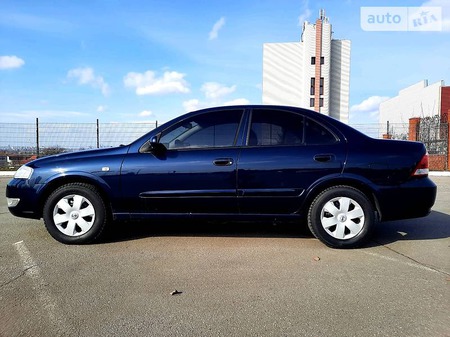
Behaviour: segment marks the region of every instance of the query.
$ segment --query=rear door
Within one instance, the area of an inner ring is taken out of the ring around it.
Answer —
[[[327,176],[341,173],[345,159],[345,143],[326,126],[301,114],[274,108],[259,108],[252,111],[248,131],[247,144],[242,148],[238,163],[237,191],[239,208],[242,213],[269,214],[289,214],[298,211],[306,190],[316,181]]]

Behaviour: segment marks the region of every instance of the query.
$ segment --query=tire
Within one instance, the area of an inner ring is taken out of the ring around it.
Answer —
[[[316,197],[309,208],[308,217],[308,226],[314,236],[326,245],[333,248],[354,248],[362,245],[368,240],[372,232],[376,222],[375,210],[372,204],[365,194],[355,188],[348,186],[334,186],[323,191]]]
[[[67,244],[82,244],[89,243],[97,239],[101,235],[109,217],[108,212],[103,199],[95,187],[91,185],[83,183],[71,183],[62,186],[55,190],[48,198],[45,203],[43,211],[43,217],[46,228],[52,237],[58,241]]]

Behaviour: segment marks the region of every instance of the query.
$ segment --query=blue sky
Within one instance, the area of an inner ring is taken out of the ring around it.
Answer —
[[[262,100],[262,49],[265,42],[293,42],[301,40],[301,24],[304,20],[315,21],[320,8],[324,8],[333,26],[334,38],[351,40],[350,124],[378,122],[378,104],[388,97],[395,96],[399,90],[426,78],[431,83],[444,79],[450,85],[450,0],[373,1],[369,0],[334,1],[330,0],[257,0],[201,1],[197,0],[139,1],[62,0],[58,1],[0,0],[0,123],[33,122],[37,117],[42,122],[94,122],[98,118],[102,122],[164,122],[189,110],[210,106],[238,103],[260,104]],[[360,9],[364,6],[395,6],[438,6],[442,8],[443,30],[430,32],[381,32],[363,31],[360,22]]]

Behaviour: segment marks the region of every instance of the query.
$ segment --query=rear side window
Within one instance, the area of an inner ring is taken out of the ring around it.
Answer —
[[[280,110],[256,109],[252,113],[252,117],[250,129],[247,142],[248,146],[262,146],[285,145],[300,145],[303,143],[304,131],[304,117],[301,115]]]
[[[322,145],[333,144],[337,142],[338,140],[327,128],[313,120],[309,118],[305,118],[305,145]]]
[[[236,135],[242,115],[242,110],[227,110],[225,111],[217,111],[198,115],[182,121],[165,130],[161,136],[159,142],[163,144],[169,149],[204,148],[223,147],[234,146]]]
[[[247,141],[247,145],[252,146],[301,145],[324,145],[337,143],[338,139],[334,134],[323,125],[312,119],[299,114],[281,110],[261,109],[255,109],[252,113],[251,123]]]

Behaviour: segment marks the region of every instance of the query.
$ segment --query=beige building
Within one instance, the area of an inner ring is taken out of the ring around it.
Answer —
[[[415,84],[400,90],[397,96],[391,98],[381,103],[379,109],[379,120],[381,124],[386,125],[388,121],[391,124],[402,123],[407,124],[410,118],[419,117],[431,117],[437,115],[442,116],[450,110],[450,87],[445,85],[443,80],[430,84],[429,85],[428,80],[423,80]]]

